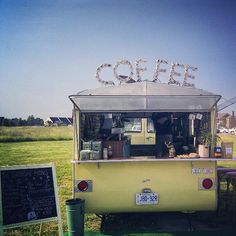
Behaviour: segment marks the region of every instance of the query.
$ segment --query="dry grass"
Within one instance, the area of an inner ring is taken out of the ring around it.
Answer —
[[[9,142],[30,141],[43,141],[58,140],[71,140],[73,136],[72,137],[73,131],[73,127],[67,126],[52,127],[34,126],[23,126],[21,127],[0,127],[0,142]]]

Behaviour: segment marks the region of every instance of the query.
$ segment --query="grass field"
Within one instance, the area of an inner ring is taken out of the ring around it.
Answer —
[[[65,228],[65,213],[64,204],[65,200],[71,198],[71,165],[70,161],[71,159],[72,141],[43,141],[39,142],[22,142],[4,143],[0,143],[0,160],[1,166],[21,165],[28,165],[45,163],[54,163],[56,167],[59,195],[63,221]],[[24,227],[19,230],[7,230],[7,235],[38,235],[39,227],[37,224],[36,226]],[[44,235],[56,235],[55,230],[57,225],[53,223],[43,225]]]
[[[69,126],[48,127],[38,126],[24,126],[22,127],[0,127],[0,142],[7,142],[28,141],[33,141],[64,140],[71,140],[72,138],[73,128]]]
[[[65,140],[63,141],[50,141],[18,142],[0,142],[0,166],[25,165],[54,163],[56,167],[58,186],[60,203],[60,207],[62,212],[63,226],[65,232],[66,230],[66,224],[65,201],[66,200],[71,198],[71,190],[72,186],[71,175],[72,140]],[[5,235],[10,236],[18,236],[22,235],[26,236],[31,235],[38,235],[40,225],[33,225],[14,229],[5,230]],[[85,230],[95,232],[99,232],[101,220],[96,215],[88,214],[85,219]],[[57,224],[52,222],[50,223],[44,223],[42,229],[42,235],[52,236],[53,235],[57,235]],[[228,135],[222,135],[222,141],[234,141],[234,147],[236,147],[236,138]],[[59,127],[47,128],[41,127],[39,128],[43,130],[57,133]],[[72,137],[72,130],[67,129],[66,137]],[[236,166],[236,164],[231,162],[225,162],[227,166]],[[22,136],[25,136],[22,128],[18,126],[15,132],[20,130],[23,132]],[[131,235],[154,235],[152,234],[128,234]],[[176,234],[161,234],[154,234],[157,235],[178,235]],[[42,132],[42,137],[50,138]],[[236,156],[236,148],[234,148],[234,156]],[[8,131],[15,135],[14,131]],[[69,127],[61,127],[65,129]],[[94,235],[93,233],[86,235]],[[25,129],[28,133],[28,128]],[[193,233],[192,235],[198,235]],[[52,135],[53,138],[55,134]],[[36,127],[34,127],[38,131]]]
[[[58,188],[61,212],[62,211],[63,227],[66,232],[66,225],[65,202],[66,200],[71,198],[72,189],[71,172],[72,141],[36,141],[34,142],[24,142],[0,143],[0,166],[25,165],[41,164],[54,163],[56,167]],[[34,225],[10,230],[6,230],[6,235],[12,236],[29,235],[38,235],[39,229],[39,225]],[[99,218],[93,215],[87,215],[86,218],[87,219],[86,228],[88,230],[98,230],[100,226],[100,222]],[[56,223],[43,223],[43,235],[57,235],[57,227]]]

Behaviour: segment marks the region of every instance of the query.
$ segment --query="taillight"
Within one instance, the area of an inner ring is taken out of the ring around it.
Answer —
[[[204,179],[203,178],[202,185],[205,190],[206,189],[211,189],[213,185],[213,183],[212,179],[208,178]]]
[[[83,179],[79,180],[75,180],[74,185],[74,192],[92,192],[93,190],[93,181],[88,179]]]
[[[216,188],[215,179],[213,178],[199,178],[199,190],[215,190]]]
[[[77,186],[79,190],[80,191],[84,192],[85,191],[88,189],[88,182],[83,180],[79,182]]]

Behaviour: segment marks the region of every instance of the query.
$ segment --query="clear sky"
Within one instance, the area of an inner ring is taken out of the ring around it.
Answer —
[[[118,60],[127,59],[135,66],[135,60],[142,58],[148,61],[146,65],[148,70],[143,74],[146,79],[152,79],[156,59],[162,59],[187,64],[198,67],[198,71],[194,73],[196,77],[194,81],[196,87],[221,95],[226,99],[236,96],[236,1],[230,0],[111,0],[0,0],[0,115],[8,118],[19,117],[27,118],[30,114],[44,119],[50,116],[71,116],[72,105],[67,96],[83,90],[102,86],[94,77],[97,67],[103,63],[110,63],[114,66]],[[108,75],[104,74],[104,78],[113,77],[112,73]],[[236,110],[236,106],[232,106],[229,110]]]

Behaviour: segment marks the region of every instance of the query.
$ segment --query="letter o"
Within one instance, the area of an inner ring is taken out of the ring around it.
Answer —
[[[133,75],[133,68],[131,63],[127,60],[120,60],[122,61],[118,61],[114,68],[113,67],[114,74],[117,80],[119,80],[121,82],[127,82],[132,79]],[[130,71],[129,77],[128,75],[126,78],[121,78],[117,72],[117,68],[122,64],[123,65],[127,65],[129,67]]]

